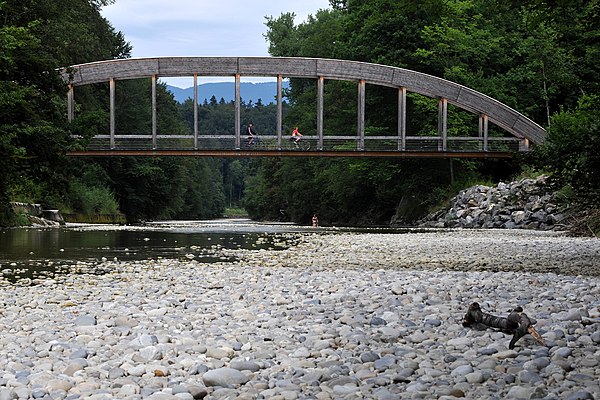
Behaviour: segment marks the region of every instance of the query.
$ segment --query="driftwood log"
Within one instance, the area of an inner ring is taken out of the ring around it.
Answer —
[[[478,302],[474,302],[469,307],[462,322],[463,326],[479,330],[484,330],[488,328],[495,328],[514,336],[509,343],[509,349],[513,349],[517,341],[525,335],[529,333],[538,343],[545,346],[545,342],[541,336],[533,326],[529,317],[523,312],[523,308],[518,306],[506,317],[500,317],[489,314],[482,311]]]

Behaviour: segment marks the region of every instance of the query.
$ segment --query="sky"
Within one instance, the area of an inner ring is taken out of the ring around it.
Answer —
[[[114,4],[103,8],[102,14],[117,31],[122,31],[127,41],[133,46],[131,57],[186,56],[268,56],[268,44],[263,36],[267,31],[265,16],[279,17],[284,12],[292,12],[296,14],[295,24],[305,21],[309,14],[315,15],[318,10],[329,8],[329,0],[117,0]],[[168,84],[184,88],[193,86],[193,79],[187,78],[165,78]],[[223,78],[199,78],[199,82],[218,81],[228,80]],[[271,78],[248,78],[243,81],[269,81]]]

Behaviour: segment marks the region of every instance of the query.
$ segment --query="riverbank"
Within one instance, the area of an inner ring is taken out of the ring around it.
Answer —
[[[0,321],[0,398],[43,398],[140,399],[315,398],[319,399],[478,398],[531,398],[592,399],[600,394],[600,332],[597,321],[600,317],[599,240],[565,237],[555,232],[458,230],[409,234],[305,233],[282,234],[282,239],[296,244],[285,250],[211,249],[215,256],[235,257],[237,261],[208,264],[182,259],[164,259],[130,262],[79,263],[72,268],[78,273],[40,281],[37,286],[10,285],[2,281]],[[520,304],[534,320],[547,345],[541,346],[528,336],[521,339],[513,351],[507,348],[510,337],[494,331],[472,331],[459,324],[469,302],[478,301],[485,310],[501,316]]]

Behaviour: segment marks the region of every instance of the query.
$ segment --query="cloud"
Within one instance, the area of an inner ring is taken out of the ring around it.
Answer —
[[[169,0],[118,0],[113,4],[104,8],[102,14],[116,30],[123,32],[127,41],[133,46],[131,57],[193,56],[268,56],[268,44],[263,36],[266,32],[265,16],[277,17],[286,12],[295,12],[297,23],[305,21],[309,14],[314,15],[320,9],[329,8],[328,0],[280,0],[276,1],[242,0]],[[164,81],[175,86],[190,87],[191,78],[165,78]],[[273,80],[275,78],[246,78],[244,80],[256,82]],[[214,81],[216,79],[202,77],[200,83]],[[228,80],[221,77],[218,81]]]
[[[276,1],[222,0],[218,1],[196,0],[118,0],[115,4],[105,7],[101,12],[116,29],[123,32],[126,38],[133,46],[132,57],[168,56],[267,56],[268,45],[263,35],[266,33],[265,16],[278,16],[284,12],[294,12],[297,16],[297,23],[305,20],[309,14],[315,14],[319,9],[328,8],[328,0],[282,0]]]

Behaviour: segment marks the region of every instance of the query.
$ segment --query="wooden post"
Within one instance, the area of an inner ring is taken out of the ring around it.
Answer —
[[[198,124],[198,76],[196,72],[194,75],[194,149],[197,150],[198,148],[198,133],[199,129]]]
[[[280,73],[277,77],[277,112],[276,129],[277,141],[276,146],[277,150],[281,150],[282,142],[282,76]]]
[[[438,134],[441,140],[441,143],[438,142],[438,150],[445,151],[447,150],[447,99],[443,98],[439,99],[438,108]]]
[[[115,150],[115,82],[114,78],[110,78],[109,84],[110,96],[110,148]]]
[[[407,89],[404,87],[400,87],[398,91],[398,151],[406,151],[406,97]]]
[[[324,76],[319,76],[317,83],[317,127],[318,147],[317,145],[318,150],[323,150],[323,109],[324,103],[323,99],[324,93]]]
[[[156,91],[156,84],[157,76],[152,74],[152,146],[153,150],[157,148],[157,112]]]
[[[240,74],[236,74],[235,77],[235,148],[239,150],[241,147],[241,129],[240,108],[241,108],[240,103]]]
[[[69,123],[73,122],[74,118],[74,89],[73,85],[69,84],[68,86],[67,101],[67,107],[68,121]]]
[[[357,127],[358,141],[358,150],[364,151],[365,147],[365,93],[366,87],[365,80],[360,79],[358,85],[358,123]]]
[[[480,151],[481,149],[484,151],[488,151],[488,116],[484,114],[481,114],[479,118],[479,136],[482,141],[483,141],[482,146],[480,146]]]
[[[478,150],[481,151],[483,147],[483,114],[480,114],[478,120]]]

